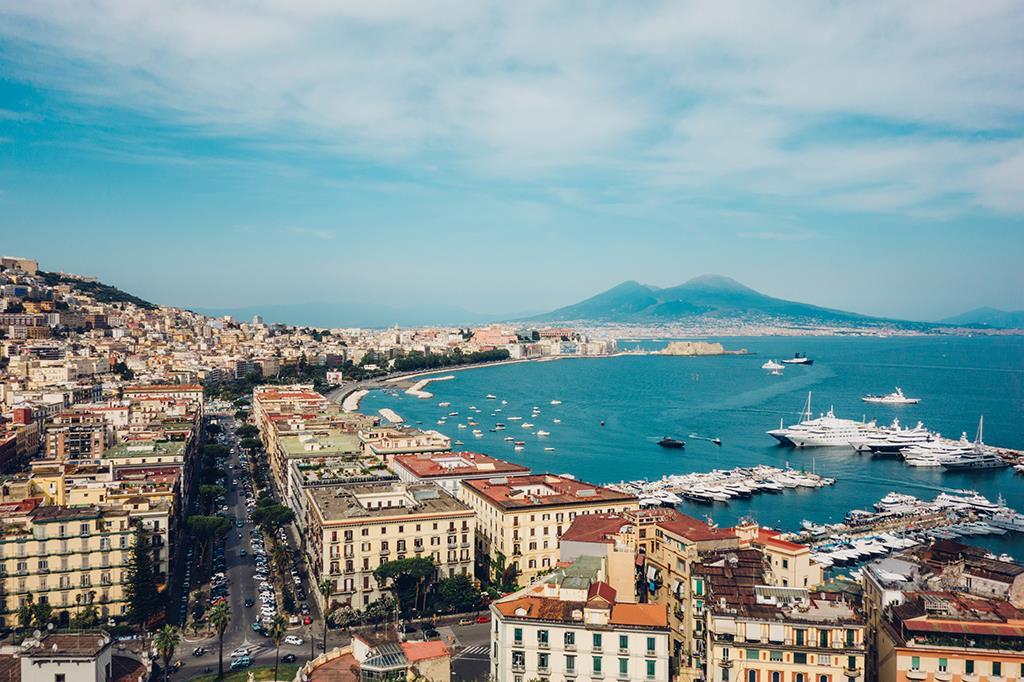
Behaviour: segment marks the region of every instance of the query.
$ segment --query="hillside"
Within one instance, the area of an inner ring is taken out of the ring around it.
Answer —
[[[1024,310],[1012,311],[1006,311],[989,307],[981,307],[940,321],[945,324],[986,327],[998,329],[1024,329]]]
[[[877,323],[883,320],[848,312],[770,297],[727,277],[714,275],[703,275],[671,288],[660,288],[629,281],[578,303],[532,318],[541,321],[559,321],[580,320],[616,323],[647,323],[668,322],[705,317],[721,319],[783,319],[796,322],[816,322]]]

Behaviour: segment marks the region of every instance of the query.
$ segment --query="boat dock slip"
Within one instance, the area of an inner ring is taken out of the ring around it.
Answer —
[[[428,399],[434,396],[432,393],[422,390],[425,387],[430,383],[436,381],[441,381],[450,380],[456,378],[452,375],[447,375],[442,377],[436,377],[421,379],[405,391],[406,394],[422,399]]]
[[[619,483],[607,487],[637,495],[643,504],[649,499],[653,505],[659,499],[661,503],[670,502],[677,496],[692,502],[711,504],[717,502],[727,502],[733,498],[748,498],[757,493],[782,493],[785,489],[804,488],[817,488],[833,485],[836,480],[811,473],[762,465],[754,467],[740,467],[730,470],[717,470],[680,475],[668,475],[654,481],[645,480]]]
[[[405,420],[393,410],[389,408],[381,408],[378,412],[384,419],[393,424],[402,424]]]

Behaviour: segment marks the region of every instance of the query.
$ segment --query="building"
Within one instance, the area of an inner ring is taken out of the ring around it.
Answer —
[[[72,682],[144,682],[149,676],[148,667],[139,652],[124,646],[117,646],[109,634],[102,631],[48,633],[26,639],[16,654],[0,655],[0,678],[7,682],[30,682],[41,681]]]
[[[406,454],[419,454],[445,452],[449,452],[451,448],[451,439],[435,430],[424,430],[394,427],[376,427],[370,429],[360,430],[358,435],[362,444],[364,454],[380,457],[386,460],[391,457]]]
[[[331,603],[362,609],[385,593],[387,586],[379,585],[373,575],[373,570],[388,561],[414,557],[432,558],[438,568],[438,576],[471,575],[474,562],[475,515],[471,509],[435,485],[389,482],[307,489],[306,550],[314,584],[326,579],[332,583]]]
[[[514,476],[530,474],[529,468],[480,453],[468,452],[443,452],[396,455],[389,462],[391,469],[401,480],[414,483],[432,482],[442,487],[457,498],[461,496],[461,482],[465,480],[491,478],[498,476]]]
[[[1024,679],[1024,612],[1007,601],[953,592],[926,591],[908,593],[903,603],[890,607],[878,635],[878,681],[883,682],[997,682]]]
[[[475,512],[478,520],[478,571],[483,575],[504,576],[503,581],[520,575],[526,582],[554,568],[558,560],[560,536],[579,515],[620,512],[639,508],[638,499],[628,494],[557,475],[541,474],[464,480],[462,498]]]
[[[693,596],[704,616],[703,629],[705,633],[704,678],[710,682],[856,682],[864,680],[866,655],[865,619],[859,608],[840,593],[812,591],[802,587],[786,587],[763,584],[769,570],[759,549],[747,549],[736,552],[723,551],[709,555],[692,570]]]
[[[65,623],[77,608],[88,603],[95,605],[101,617],[123,615],[126,605],[124,597],[125,570],[130,554],[134,530],[126,511],[102,510],[96,507],[35,506],[31,501],[4,506],[0,513],[0,566],[2,573],[1,617],[4,626],[13,624],[17,609],[32,599],[49,603],[60,621]]]
[[[492,603],[493,628],[491,634],[491,678],[496,682],[522,682],[539,679],[561,682],[567,680],[586,682],[605,679],[659,681],[669,679],[669,639],[666,607],[662,605],[626,603],[618,601],[616,591],[605,581],[603,561],[584,557],[569,567],[562,568],[518,592]]]
[[[94,462],[101,460],[108,445],[108,430],[103,424],[75,424],[50,428],[46,430],[46,444],[45,448],[47,458],[59,461],[77,462],[82,461]]]

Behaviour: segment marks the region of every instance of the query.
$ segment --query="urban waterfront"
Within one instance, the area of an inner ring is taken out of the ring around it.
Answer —
[[[707,357],[629,356],[515,364],[455,373],[455,379],[431,384],[432,399],[418,399],[399,391],[374,391],[361,402],[366,414],[390,407],[412,425],[436,429],[465,444],[453,449],[478,451],[527,465],[537,471],[568,473],[590,482],[605,483],[756,464],[789,465],[837,478],[835,487],[797,490],[710,506],[684,502],[680,510],[727,525],[749,514],[765,525],[796,530],[804,518],[819,523],[841,521],[849,509],[867,508],[893,489],[929,499],[945,489],[973,489],[995,501],[1001,494],[1010,506],[1024,509],[1024,478],[1010,470],[953,473],[937,468],[909,468],[901,460],[872,458],[845,448],[788,449],[777,446],[764,431],[797,421],[810,390],[814,415],[834,407],[837,416],[889,423],[895,417],[908,426],[920,422],[949,438],[974,437],[980,415],[985,417],[985,442],[999,447],[1024,448],[1024,338],[1020,337],[767,337],[722,339],[728,349],[746,348],[751,354]],[[970,538],[971,543],[1021,558],[1024,554],[1024,536],[1008,534],[997,538]],[[860,396],[891,391],[898,385],[921,404],[891,407],[865,404]],[[768,358],[783,359],[801,351],[815,360],[813,366],[790,366],[778,377],[759,368]],[[685,450],[666,450],[656,444],[664,435],[686,440]],[[655,349],[666,345],[662,342],[620,343],[623,348]],[[525,443],[521,452],[502,439],[507,435]],[[454,410],[460,413],[439,426],[436,421]],[[479,426],[462,429],[468,416],[477,419]],[[496,422],[506,423],[506,431],[490,432]],[[721,447],[704,439],[721,438]],[[473,437],[472,428],[481,429],[482,437]],[[551,433],[538,438],[537,429]]]

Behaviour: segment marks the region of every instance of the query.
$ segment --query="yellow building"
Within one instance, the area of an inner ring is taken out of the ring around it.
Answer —
[[[122,615],[125,609],[124,592],[125,573],[131,550],[133,529],[128,513],[123,511],[102,510],[96,507],[36,507],[32,501],[5,504],[0,512],[0,602],[3,625],[14,625],[18,608],[32,601],[49,603],[60,621],[71,617],[84,604],[94,604],[101,617]]]
[[[388,586],[378,585],[372,571],[390,561],[416,557],[431,558],[438,567],[438,576],[472,575],[474,560],[475,516],[472,510],[434,484],[413,484],[385,482],[346,485],[329,488],[307,488],[306,552],[315,585],[326,579],[332,583],[331,603],[362,609],[385,593]],[[321,599],[317,589],[312,594]]]
[[[520,584],[530,582],[539,575],[554,568],[559,559],[559,538],[578,515],[622,512],[640,508],[637,499],[631,495],[561,476],[543,474],[535,475],[464,480],[461,498],[476,512],[478,523],[477,557],[479,574],[497,577],[505,576],[521,576]]]

